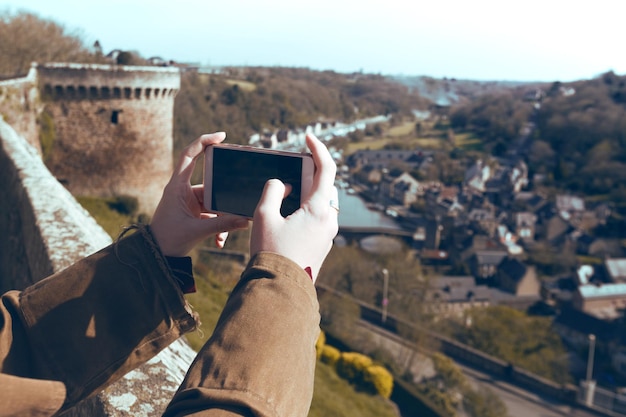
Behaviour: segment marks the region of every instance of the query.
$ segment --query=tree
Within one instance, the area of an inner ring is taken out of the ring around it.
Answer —
[[[470,390],[465,393],[463,403],[464,409],[469,416],[476,417],[506,417],[508,413],[505,405],[502,401],[493,391],[486,387],[482,386],[479,391]]]
[[[470,326],[457,327],[456,336],[461,342],[541,376],[551,379],[559,383],[566,383],[570,380],[567,364],[562,360],[566,355],[566,351],[558,335],[551,327],[551,320],[546,317],[539,317],[529,316],[523,312],[504,306],[493,306],[485,308],[473,308],[467,312],[467,322],[471,322]]]
[[[0,15],[0,77],[8,78],[25,75],[32,62],[56,62],[61,61],[84,62],[96,62],[99,58],[86,47],[78,32],[70,32],[61,25],[51,20],[43,19],[32,13],[23,13],[13,14],[6,12]]]

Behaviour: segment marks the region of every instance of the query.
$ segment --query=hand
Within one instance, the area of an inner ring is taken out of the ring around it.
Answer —
[[[162,251],[165,256],[185,256],[199,243],[212,235],[216,235],[216,243],[218,247],[223,247],[229,231],[248,227],[247,219],[232,215],[222,215],[218,216],[206,212],[203,203],[203,185],[191,186],[190,182],[197,158],[202,155],[206,146],[221,142],[226,138],[224,132],[203,135],[186,147],[182,153],[171,178],[164,190],[163,195],[154,214],[151,224],[153,234]]]
[[[270,180],[266,183],[265,188],[254,215],[251,233],[250,256],[262,251],[274,252],[290,259],[303,268],[310,268],[314,283],[322,264],[332,246],[332,241],[338,231],[338,210],[331,205],[331,201],[338,202],[338,192],[334,185],[336,170],[336,165],[326,147],[314,135],[307,135],[307,146],[312,152],[316,168],[311,191],[297,211],[285,218],[280,213],[281,204],[288,191],[283,183],[277,179]]]

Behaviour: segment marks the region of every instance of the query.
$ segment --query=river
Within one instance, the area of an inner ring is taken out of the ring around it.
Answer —
[[[397,230],[402,229],[393,219],[383,214],[382,212],[369,209],[359,195],[348,193],[347,189],[338,187],[340,208],[339,219],[339,226],[351,228],[356,227],[379,227]]]

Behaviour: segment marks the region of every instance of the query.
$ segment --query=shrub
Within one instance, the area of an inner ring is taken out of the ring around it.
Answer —
[[[367,368],[372,365],[372,359],[365,355],[354,352],[345,352],[341,354],[337,364],[337,372],[341,377],[358,386],[362,386],[364,373]]]
[[[325,345],[321,350],[320,358],[322,362],[327,364],[335,368],[336,367],[341,355],[340,351],[334,347],[329,345]]]
[[[46,161],[50,158],[56,138],[56,133],[54,120],[51,113],[45,108],[38,117],[37,121],[39,129],[39,139],[41,147],[43,160]]]
[[[387,369],[379,365],[373,365],[365,369],[363,376],[364,385],[368,390],[381,396],[387,399],[390,397],[393,389],[393,377]]]

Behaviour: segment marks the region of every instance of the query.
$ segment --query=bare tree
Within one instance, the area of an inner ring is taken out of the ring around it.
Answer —
[[[32,62],[51,62],[60,61],[83,62],[93,62],[99,58],[87,48],[78,32],[72,33],[68,32],[65,27],[51,20],[43,19],[34,14],[26,12],[18,12],[14,14],[8,12],[0,13],[0,78],[10,78],[26,74]]]

